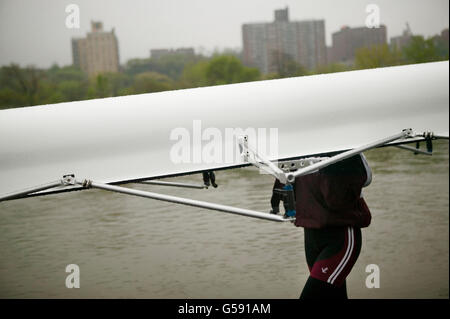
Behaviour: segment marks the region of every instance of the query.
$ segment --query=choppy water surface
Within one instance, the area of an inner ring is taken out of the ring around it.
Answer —
[[[73,298],[297,298],[308,276],[303,244],[303,230],[288,223],[277,223],[96,190],[90,190],[0,203],[0,298]],[[438,142],[433,157],[422,156],[394,148],[375,150],[366,153],[374,172],[373,182],[364,192],[373,216],[371,227],[363,229],[363,248],[359,259],[348,280],[349,297],[354,298],[449,298],[449,209],[448,142]],[[268,211],[273,179],[269,176],[260,174],[253,168],[217,172],[218,189],[198,190],[131,184],[127,186],[153,191],[259,210]],[[79,265],[81,273],[81,289],[69,289],[65,287],[66,265],[73,263]],[[365,269],[368,264],[378,264],[381,274],[380,289],[368,289],[365,285],[366,275]],[[177,181],[200,182],[201,176],[176,178]]]

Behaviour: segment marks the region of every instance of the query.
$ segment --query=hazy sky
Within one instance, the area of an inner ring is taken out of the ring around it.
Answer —
[[[119,41],[120,63],[125,63],[128,59],[138,57],[148,57],[150,48],[194,47],[197,51],[202,47],[206,53],[218,48],[242,48],[241,24],[251,22],[273,22],[273,10],[289,6],[290,20],[317,19],[325,19],[327,45],[331,45],[331,34],[339,30],[342,25],[363,26],[367,15],[365,9],[367,4],[373,3],[379,5],[381,16],[381,22],[388,27],[388,38],[402,33],[407,20],[410,25],[413,33],[428,36],[436,34],[449,27],[449,0],[308,0],[133,0],[0,0],[0,66],[14,62],[23,65],[33,64],[42,67],[47,67],[55,63],[66,65],[72,63],[71,46],[71,38],[83,36],[90,30],[90,20],[103,21],[106,31],[114,27]],[[72,3],[80,7],[80,29],[68,29],[65,25],[66,16],[65,7]]]

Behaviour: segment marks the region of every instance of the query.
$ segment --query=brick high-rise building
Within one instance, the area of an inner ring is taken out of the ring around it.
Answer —
[[[275,22],[267,23],[257,23],[245,24],[242,26],[243,48],[243,61],[245,65],[256,67],[263,73],[278,72],[277,65],[280,59],[289,59],[310,70],[322,65],[326,64],[327,52],[325,42],[325,20],[294,21],[289,21],[288,8],[280,10],[275,10]]]
[[[376,45],[387,44],[387,31],[386,26],[382,25],[380,27],[376,28],[359,27],[355,28],[344,27],[339,31],[332,34],[332,53],[330,54],[332,61],[328,62],[337,62],[347,64],[353,64],[357,49],[366,47],[369,48]]]
[[[73,64],[85,72],[90,76],[106,72],[119,72],[119,62],[118,41],[113,28],[111,32],[107,32],[103,31],[103,26],[101,22],[91,22],[92,31],[88,33],[86,38],[72,38],[72,44]]]

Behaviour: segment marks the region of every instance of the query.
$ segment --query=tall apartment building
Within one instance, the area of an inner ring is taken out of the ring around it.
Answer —
[[[325,20],[294,21],[289,21],[288,8],[280,10],[275,10],[275,22],[267,23],[255,23],[245,24],[242,26],[243,48],[243,61],[245,65],[256,67],[263,73],[277,72],[277,61],[282,57],[291,59],[302,66],[308,69],[313,69],[326,63],[327,54],[325,42]]]
[[[344,27],[339,31],[332,34],[332,51],[330,55],[332,61],[328,62],[337,62],[347,64],[353,64],[357,49],[365,47],[370,47],[376,45],[387,44],[387,31],[386,26],[380,24],[380,27],[376,28],[359,27],[355,28]]]
[[[72,38],[72,46],[73,64],[85,72],[90,76],[106,72],[119,72],[119,62],[118,41],[113,28],[111,32],[107,32],[103,31],[103,26],[101,22],[91,22],[92,31],[87,34],[86,38]]]

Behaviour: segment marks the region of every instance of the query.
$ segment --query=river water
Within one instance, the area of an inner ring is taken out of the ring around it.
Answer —
[[[308,276],[303,244],[303,230],[288,223],[278,223],[96,190],[85,191],[9,201],[0,203],[0,298],[297,298]],[[363,245],[361,254],[348,279],[348,293],[350,298],[449,298],[449,163],[447,142],[436,142],[434,156],[415,155],[393,147],[369,151],[366,155],[374,173],[372,185],[365,189],[364,195],[373,215],[372,224],[363,230]],[[260,175],[256,169],[247,168],[216,172],[219,188],[204,190],[173,188],[129,183],[129,187],[170,194],[264,211],[268,211],[273,179],[266,175]],[[65,269],[68,264],[78,264],[80,271],[80,289],[68,289],[65,285],[66,275]],[[377,264],[380,271],[380,288],[366,288],[366,265]],[[171,180],[200,183],[201,176],[189,176]]]

